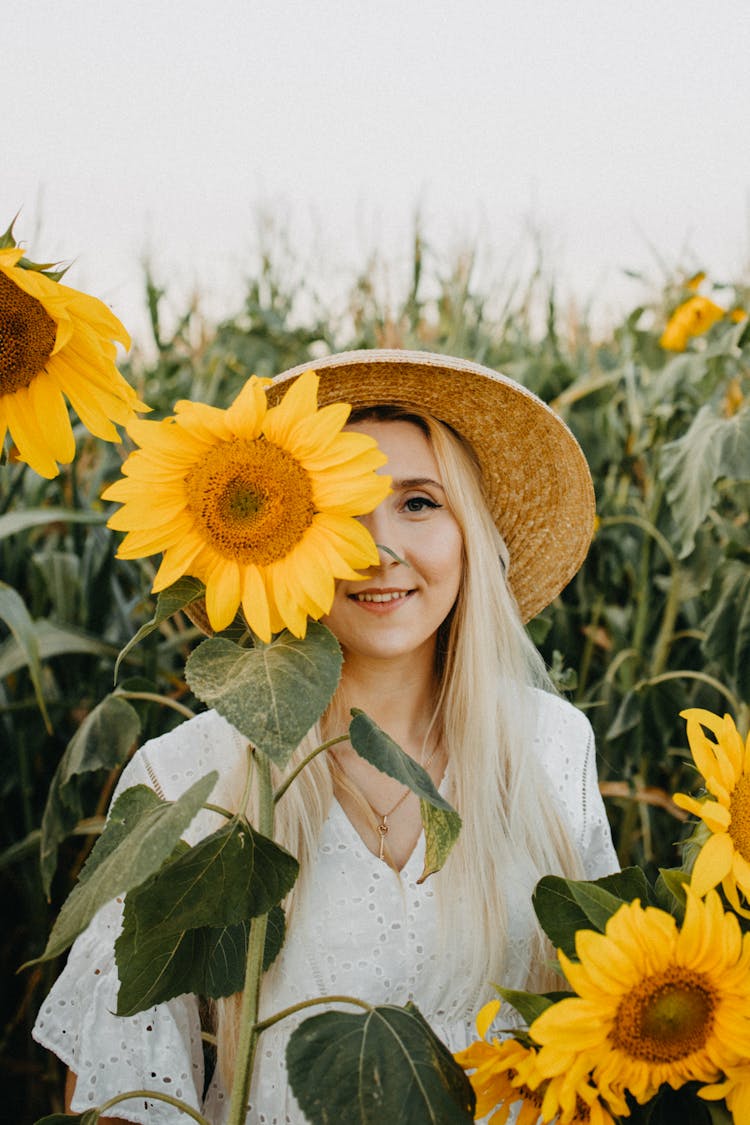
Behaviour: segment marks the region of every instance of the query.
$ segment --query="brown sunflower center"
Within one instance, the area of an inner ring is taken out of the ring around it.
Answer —
[[[10,394],[28,386],[43,368],[53,350],[56,338],[56,323],[39,301],[21,289],[0,270],[0,396]]]
[[[736,849],[745,860],[750,861],[750,777],[743,775],[739,779],[731,795],[729,810],[731,819],[728,832]]]
[[[300,464],[286,451],[262,438],[252,441],[237,439],[217,444],[186,478],[188,506],[215,551],[242,564],[268,565],[286,556],[299,541],[312,522],[314,510],[310,478]]]
[[[686,1057],[703,1048],[712,1029],[715,995],[709,981],[701,974],[679,966],[673,966],[640,982],[620,1002],[610,1035],[615,1045],[631,1057],[655,1064],[672,1062]]]

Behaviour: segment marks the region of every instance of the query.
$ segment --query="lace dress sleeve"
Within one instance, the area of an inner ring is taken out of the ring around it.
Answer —
[[[130,1017],[115,1016],[119,983],[113,948],[122,926],[123,901],[117,898],[102,908],[71,948],[66,966],[40,1009],[32,1035],[39,1043],[56,1054],[78,1076],[71,1108],[79,1113],[130,1090],[152,1090],[181,1100],[200,1111],[205,1080],[198,999],[186,994]],[[232,744],[232,729],[215,715],[206,713],[148,744],[137,753],[122,775],[115,796],[137,783],[162,788],[161,795],[171,799],[212,767],[209,751],[216,741]],[[108,1114],[145,1125],[184,1125],[187,1116],[168,1103],[142,1096],[118,1103]],[[193,840],[215,827],[212,814],[200,813],[186,835]],[[223,765],[227,755],[217,754]]]
[[[78,1078],[71,1109],[79,1113],[127,1091],[149,1089],[170,1095],[199,1110],[203,1085],[203,1058],[197,1000],[185,995],[128,1018],[114,1015],[119,984],[114,956],[114,943],[121,929],[122,901],[118,899],[100,910],[86,931],[74,943],[65,968],[41,1008],[32,1035],[43,1046],[57,1054]],[[118,1103],[109,1114],[146,1125],[182,1125],[188,1118],[167,1102],[140,1097]]]
[[[536,736],[537,750],[550,782],[569,820],[579,847],[585,879],[594,879],[619,870],[619,864],[612,840],[610,826],[598,784],[594,735],[590,722],[584,714],[564,699],[543,693],[540,697],[540,718]]]
[[[582,798],[583,830],[581,834],[581,848],[584,871],[586,879],[593,879],[618,871],[620,867],[612,839],[610,826],[598,782],[594,736],[590,723],[586,720],[588,731],[588,737],[582,770]]]

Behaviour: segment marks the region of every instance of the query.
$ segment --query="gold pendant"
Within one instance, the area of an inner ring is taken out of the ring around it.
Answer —
[[[380,836],[379,854],[378,858],[382,861],[384,860],[385,839],[388,833],[389,829],[387,822],[387,816],[383,816],[382,821],[377,826],[377,830]]]

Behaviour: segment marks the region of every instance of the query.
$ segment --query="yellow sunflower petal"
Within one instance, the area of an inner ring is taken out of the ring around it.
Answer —
[[[481,1039],[486,1038],[487,1032],[496,1017],[501,1006],[501,1001],[494,999],[484,1005],[480,1010],[476,1018],[476,1023],[477,1031]]]
[[[249,626],[261,640],[266,643],[270,642],[272,633],[272,624],[268,596],[262,574],[257,567],[248,566],[244,568],[242,598],[242,606],[244,615]]]
[[[289,444],[292,432],[302,418],[315,412],[317,405],[317,393],[319,378],[311,369],[299,376],[285,393],[281,402],[267,411],[263,426],[263,431],[268,440],[285,447]]]
[[[690,804],[684,800],[677,802],[676,798],[682,795],[674,794],[675,803],[687,811],[692,812],[703,820],[711,832],[721,832],[727,830],[731,822],[731,815],[728,808],[715,800],[706,800]]]
[[[377,547],[369,531],[358,520],[327,511],[318,514],[315,520],[316,526],[327,533],[336,547],[343,552],[348,552],[350,560],[355,567],[378,566],[379,559]]]
[[[296,454],[300,461],[308,467],[307,462],[308,457],[314,460],[316,469],[321,467],[320,461],[324,459],[329,450],[334,449],[334,456],[337,463],[344,463],[345,458],[337,448],[343,436],[340,432],[347,420],[351,409],[347,403],[334,403],[320,409],[316,412],[300,418],[290,431],[288,439],[293,442]],[[381,464],[385,462],[385,456],[381,453]],[[375,444],[372,438],[368,438],[370,443]],[[269,432],[268,437],[273,440]]]
[[[306,630],[306,615],[298,598],[289,587],[285,570],[278,566],[273,569],[269,575],[273,599],[276,609],[286,628],[294,635],[300,638],[305,636]]]
[[[206,607],[209,620],[213,629],[218,632],[228,627],[234,618],[239,608],[242,594],[240,568],[234,560],[225,559],[216,561],[206,584]]]
[[[174,405],[175,421],[178,426],[189,431],[191,436],[211,444],[217,440],[230,441],[234,436],[234,432],[228,422],[227,411],[206,404],[180,400]]]
[[[247,440],[256,440],[262,431],[263,424],[267,411],[267,402],[265,389],[272,381],[268,379],[262,379],[252,376],[243,387],[226,412],[226,421],[236,435]]]
[[[45,426],[45,439],[53,459],[64,464],[70,463],[75,455],[75,443],[67,407],[59,390],[52,380],[41,373],[28,387],[30,408],[37,418],[43,418]]]
[[[33,470],[43,477],[50,479],[56,476],[59,470],[56,461],[40,428],[38,419],[34,411],[28,388],[24,388],[11,395],[5,395],[5,405],[7,425],[12,437],[18,448],[19,459],[29,464]]]
[[[750,898],[750,863],[736,849],[733,854],[732,869],[732,875],[745,896]]]
[[[161,563],[156,573],[152,586],[152,591],[157,593],[167,588],[187,573],[193,573],[191,568],[203,546],[196,536],[184,535],[171,545],[166,547]]]
[[[691,885],[696,894],[701,897],[720,883],[731,869],[733,854],[733,847],[730,837],[724,833],[711,835],[702,848],[696,860],[691,876]]]

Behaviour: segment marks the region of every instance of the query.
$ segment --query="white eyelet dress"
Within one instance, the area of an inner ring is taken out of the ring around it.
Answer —
[[[451,1052],[464,1048],[477,1037],[474,1022],[479,1006],[494,995],[489,982],[483,995],[469,995],[459,953],[449,959],[439,946],[434,877],[417,886],[424,860],[424,836],[399,875],[369,851],[335,799],[322,831],[318,852],[295,907],[294,925],[262,996],[262,1018],[312,996],[349,994],[373,1003],[404,1004],[411,999]],[[217,1076],[210,1081],[204,1102],[203,1056],[197,999],[187,994],[128,1018],[114,1015],[118,985],[113,946],[121,926],[122,902],[114,901],[103,908],[71,948],[67,964],[38,1013],[33,1037],[56,1054],[78,1077],[72,1109],[80,1113],[114,1095],[139,1088],[165,1092],[202,1111],[212,1125],[225,1123],[229,1099]],[[564,700],[539,692],[537,727],[533,746],[580,847],[586,878],[595,878],[618,869],[596,775],[593,735],[587,718]],[[207,712],[143,746],[123,773],[116,795],[135,784],[152,785],[155,777],[166,798],[175,799],[191,784],[214,768],[221,774],[210,800],[231,807],[231,783],[245,757],[245,740],[215,712]],[[276,1024],[261,1035],[246,1125],[301,1125],[305,1120],[289,1087],[285,1067],[286,1042],[296,1023],[323,1009],[314,1008]],[[519,862],[506,879],[510,944],[505,986],[523,989],[527,977],[533,916],[530,898],[534,880]],[[183,1125],[189,1119],[167,1103],[139,1098],[119,1103],[110,1114],[146,1125]],[[222,824],[218,814],[202,811],[184,836],[192,844]]]

